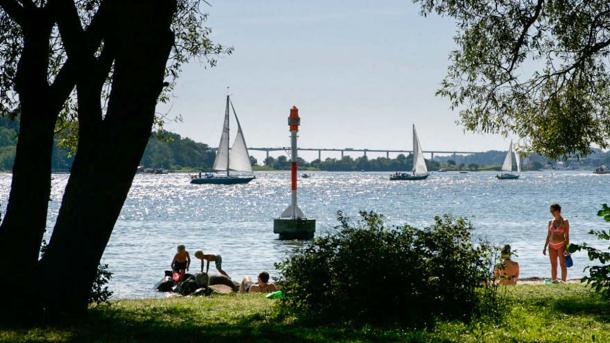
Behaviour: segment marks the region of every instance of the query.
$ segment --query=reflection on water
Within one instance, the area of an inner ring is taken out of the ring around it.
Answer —
[[[565,209],[565,216],[572,221],[572,242],[592,241],[587,231],[605,224],[595,215],[600,204],[608,201],[610,175],[594,175],[589,172],[540,172],[524,173],[521,180],[496,181],[493,173],[436,173],[424,181],[412,182],[389,182],[387,173],[339,173],[313,172],[311,178],[300,181],[299,204],[308,217],[317,219],[318,234],[335,230],[337,209],[355,216],[359,210],[373,210],[384,214],[391,224],[429,225],[435,215],[447,213],[471,218],[476,228],[475,235],[500,244],[510,243],[518,254],[523,276],[543,276],[547,274],[547,259],[541,252],[545,238],[549,203],[558,201]],[[257,179],[247,185],[222,186],[214,185],[190,185],[187,174],[137,175],[103,258],[114,274],[111,286],[117,297],[149,297],[157,295],[151,288],[169,266],[177,244],[185,244],[192,253],[198,249],[223,255],[223,268],[234,278],[256,274],[264,269],[274,273],[274,264],[302,242],[280,242],[272,232],[273,218],[279,215],[289,203],[289,174],[285,172],[257,173]],[[58,210],[68,174],[56,174],[54,178],[48,225],[50,231]],[[10,174],[0,174],[0,200],[5,206],[10,184]],[[585,255],[575,255],[575,267],[570,269],[571,276],[580,276],[587,261]],[[193,269],[199,269],[198,261],[193,261]]]

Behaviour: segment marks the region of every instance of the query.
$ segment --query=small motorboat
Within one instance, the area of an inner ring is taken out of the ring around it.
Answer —
[[[610,169],[604,165],[602,165],[594,170],[594,174],[610,174]]]
[[[426,179],[429,175],[430,174],[420,174],[420,175],[409,173],[401,173],[397,172],[397,173],[390,175],[390,180],[395,181],[411,181],[422,180]]]
[[[312,175],[305,173],[304,172],[301,176],[301,178],[305,178],[304,179],[312,177],[310,176]]]

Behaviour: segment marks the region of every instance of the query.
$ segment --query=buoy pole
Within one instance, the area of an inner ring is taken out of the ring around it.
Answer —
[[[292,218],[294,219],[298,218],[297,208],[298,210],[297,201],[297,180],[298,164],[297,166],[298,150],[297,145],[298,131],[300,124],[300,118],[298,112],[298,108],[295,106],[293,106],[290,111],[290,115],[288,119],[289,128],[291,135],[291,148],[292,152],[291,157],[291,196]]]

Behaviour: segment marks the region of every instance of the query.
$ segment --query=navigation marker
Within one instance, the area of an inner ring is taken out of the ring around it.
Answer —
[[[293,106],[290,111],[290,115],[288,118],[288,123],[291,134],[291,204],[280,216],[280,218],[274,219],[274,233],[279,234],[279,239],[283,240],[294,239],[312,239],[315,231],[315,220],[306,218],[304,214],[297,204],[297,150],[297,134],[300,124],[300,119],[297,107]]]

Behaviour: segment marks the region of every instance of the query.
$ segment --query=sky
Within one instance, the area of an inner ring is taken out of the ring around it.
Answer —
[[[300,109],[301,123],[299,145],[303,147],[391,149],[411,149],[411,125],[415,123],[423,150],[449,150],[482,151],[493,149],[507,150],[508,137],[467,133],[457,124],[458,114],[450,109],[448,100],[435,95],[448,65],[449,52],[456,47],[452,38],[456,29],[452,20],[434,15],[423,18],[418,7],[409,0],[311,0],[307,1],[285,0],[212,0],[208,11],[213,40],[234,49],[234,54],[220,58],[216,67],[208,68],[199,60],[186,65],[169,104],[160,106],[157,111],[173,117],[181,116],[182,122],[168,122],[165,128],[198,141],[217,146],[221,132],[225,97],[228,86],[249,147],[289,146],[287,119],[291,105],[296,105]]]

